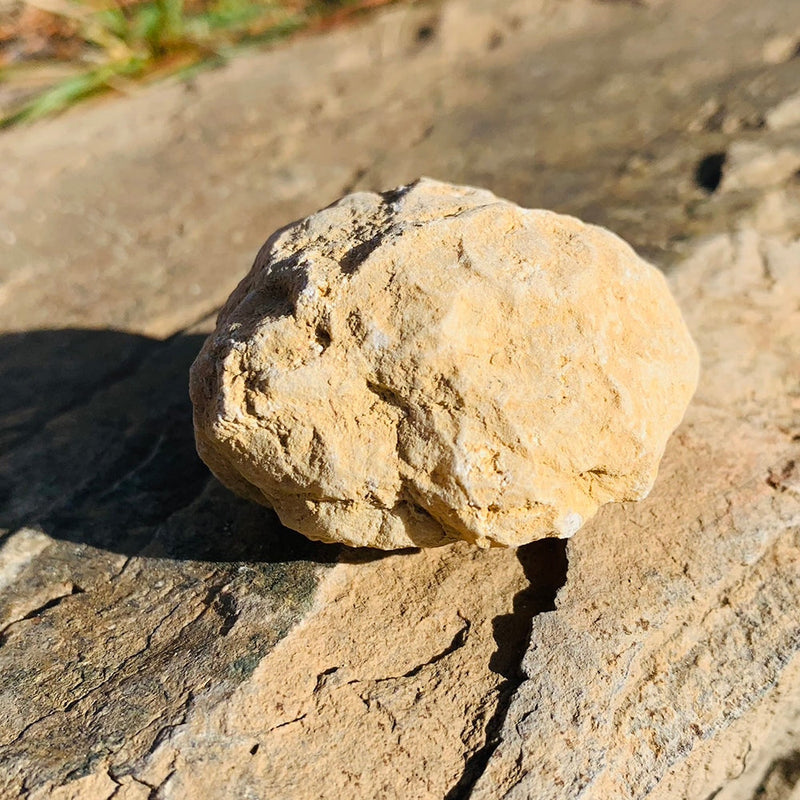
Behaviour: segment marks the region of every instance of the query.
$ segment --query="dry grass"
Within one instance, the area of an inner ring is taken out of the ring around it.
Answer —
[[[223,62],[242,46],[277,41],[300,31],[340,23],[366,11],[399,0],[187,0],[0,0],[0,127],[33,120],[56,113],[95,93],[111,90],[125,90],[131,83],[164,75],[186,73]]]

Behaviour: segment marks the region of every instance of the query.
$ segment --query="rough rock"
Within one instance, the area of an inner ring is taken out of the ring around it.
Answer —
[[[784,100],[766,114],[765,122],[768,127],[773,130],[782,130],[800,125],[800,93],[797,93]]]
[[[701,352],[703,371],[695,398],[665,457],[661,479],[648,499],[637,506],[605,507],[585,533],[569,543],[569,578],[557,601],[557,612],[535,618],[523,667],[527,678],[512,700],[497,748],[474,792],[474,800],[538,798],[673,798],[738,796],[732,785],[748,766],[768,773],[780,737],[795,726],[800,666],[800,469],[800,365],[796,356],[800,349],[800,244],[743,230],[697,242],[692,253],[669,277]]]
[[[698,178],[697,165],[745,140],[776,148],[800,147],[798,127],[692,125],[710,98],[735,120],[760,120],[799,90],[800,57],[764,64],[764,43],[800,32],[800,4],[777,0],[675,0],[655,6],[582,0],[447,0],[395,6],[367,22],[231,61],[227,67],[82,106],[58,118],[0,135],[0,796],[25,800],[234,798],[458,800],[528,796],[566,800],[625,796],[625,788],[653,800],[790,800],[800,787],[800,605],[797,491],[800,438],[798,287],[800,181],[781,169],[775,186],[728,191]],[[397,554],[317,544],[280,526],[274,513],[221,487],[196,455],[185,376],[263,233],[314,212],[313,199],[396,185],[430,172],[485,187],[526,207],[554,208],[616,231],[665,272],[701,354],[701,381],[685,417],[668,443],[653,492],[641,503],[606,505],[576,537],[481,551],[465,542]]]
[[[795,144],[787,146],[777,146],[773,143],[769,142],[737,141],[730,147],[720,189],[724,191],[739,191],[751,189],[763,189],[778,185],[795,174],[800,168],[800,148]]]
[[[606,502],[643,499],[651,489],[668,436],[678,424],[697,383],[698,355],[662,275],[611,232],[553,212],[523,209],[486,191],[424,179],[384,194],[356,193],[277,233],[263,247],[251,271],[223,308],[216,329],[192,368],[191,389],[199,454],[222,482],[239,493],[274,508],[284,524],[318,540],[389,549],[466,539],[481,546],[522,544],[549,536],[570,537]]]
[[[800,33],[784,33],[768,40],[764,43],[763,50],[763,60],[769,64],[778,64],[788,61],[797,56],[800,49]]]

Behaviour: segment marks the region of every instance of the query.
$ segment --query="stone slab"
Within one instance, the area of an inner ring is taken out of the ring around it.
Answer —
[[[790,169],[724,186],[729,152],[795,152],[798,129],[762,126],[769,112],[797,92],[800,62],[770,44],[800,31],[800,6],[780,0],[628,3],[454,1],[393,9],[363,25],[233,62],[228,68],[76,110],[57,119],[0,134],[0,442],[0,788],[8,797],[446,797],[602,797],[632,791],[657,797],[788,798],[798,783],[797,487],[797,278],[800,189]],[[525,206],[569,212],[617,231],[667,271],[704,354],[704,383],[683,427],[671,442],[654,493],[644,506],[604,513],[565,549],[474,552],[458,547],[389,556],[312,546],[212,482],[194,455],[185,375],[211,319],[269,232],[352,189],[396,186],[421,175],[486,187]]]

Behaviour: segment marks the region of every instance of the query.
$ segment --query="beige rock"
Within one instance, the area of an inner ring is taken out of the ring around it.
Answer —
[[[766,237],[746,229],[696,242],[692,254],[671,273],[670,282],[702,354],[703,372],[696,396],[666,454],[659,483],[648,499],[633,508],[620,505],[604,509],[582,535],[568,544],[569,577],[557,600],[557,612],[536,617],[523,667],[528,678],[515,693],[495,751],[471,796],[475,800],[539,798],[662,800],[720,797],[742,800],[768,796],[758,789],[783,753],[798,750],[797,706],[800,688],[800,469],[800,437],[798,431],[800,346],[798,261],[800,242]],[[756,784],[752,793],[740,792],[735,785],[745,769]]]
[[[570,537],[606,502],[642,499],[650,491],[669,435],[681,419],[697,382],[697,353],[663,277],[611,232],[548,211],[523,209],[486,191],[424,179],[390,193],[356,193],[272,236],[220,314],[217,326],[192,368],[191,385],[198,452],[224,484],[247,497],[275,508],[283,523],[314,539],[390,549],[465,539],[480,546],[517,545],[548,536]]]
[[[763,59],[767,64],[779,64],[790,60],[796,55],[800,44],[800,33],[793,34],[782,34],[771,38],[764,44],[762,53]]]
[[[739,141],[730,146],[720,189],[724,191],[738,191],[768,188],[777,185],[793,176],[800,167],[800,150],[795,146],[777,147],[768,142]]]
[[[765,120],[768,128],[775,130],[782,130],[800,125],[800,91],[786,98],[773,108],[766,115]]]

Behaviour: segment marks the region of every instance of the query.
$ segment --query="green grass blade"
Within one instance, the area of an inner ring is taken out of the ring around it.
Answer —
[[[41,94],[15,111],[0,120],[0,128],[5,128],[12,124],[22,122],[30,122],[48,115],[57,113],[64,110],[76,102],[108,87],[109,81],[116,77],[136,75],[144,67],[143,62],[137,58],[129,61],[104,66],[65,80]]]

